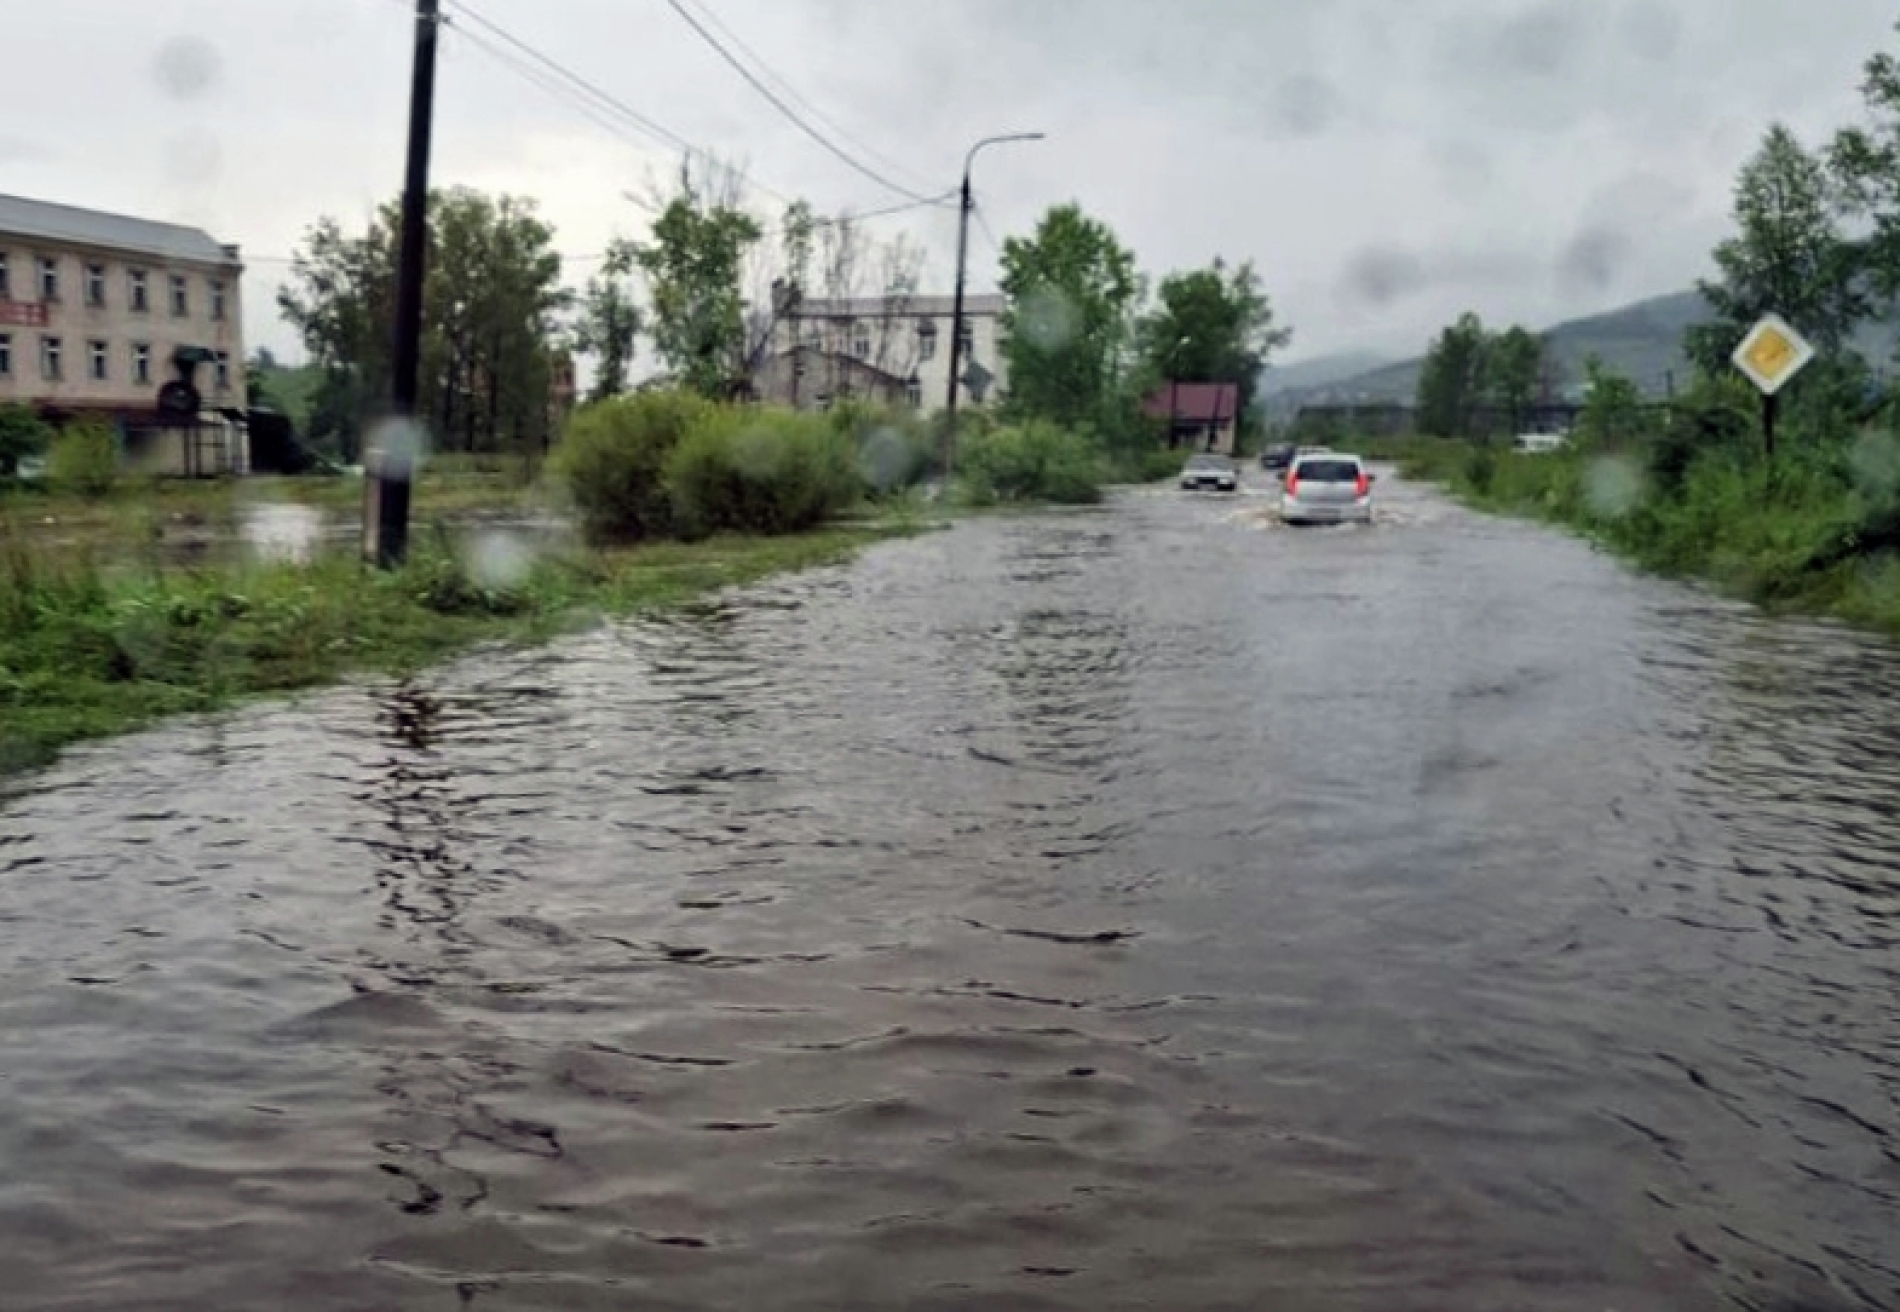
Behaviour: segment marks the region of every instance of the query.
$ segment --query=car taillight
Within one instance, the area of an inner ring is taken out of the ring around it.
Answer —
[[[1356,477],[1356,497],[1363,498],[1369,494],[1370,482],[1368,475],[1363,470]]]
[[[1290,496],[1297,495],[1298,477],[1296,471],[1289,470],[1285,480],[1285,491]]]

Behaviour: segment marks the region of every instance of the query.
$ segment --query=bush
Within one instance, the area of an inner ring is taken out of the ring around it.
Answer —
[[[920,484],[940,470],[938,446],[927,423],[916,412],[875,405],[857,400],[848,400],[833,406],[826,414],[834,429],[848,438],[857,450],[860,469],[866,489],[875,496],[895,495]]]
[[[663,477],[676,530],[685,537],[701,537],[723,531],[777,534],[812,528],[858,501],[864,491],[857,447],[846,429],[826,416],[756,407],[731,407],[711,410],[699,417],[666,462]]]
[[[43,455],[53,435],[51,428],[29,407],[17,404],[0,404],[0,477],[12,477],[17,473],[20,460]]]
[[[119,453],[117,436],[111,427],[101,422],[88,420],[69,424],[52,441],[47,456],[47,474],[49,482],[57,491],[89,498],[99,498],[109,494],[118,479]]]
[[[959,445],[959,482],[965,496],[973,505],[1041,501],[1062,504],[1089,504],[1100,500],[1104,471],[1099,454],[1086,436],[1046,421],[1033,420],[985,434],[967,434]]]
[[[628,541],[667,536],[676,531],[672,499],[663,477],[667,462],[690,429],[716,412],[713,403],[686,391],[637,393],[587,405],[573,416],[552,456],[552,470],[572,498],[585,533],[594,541]]]

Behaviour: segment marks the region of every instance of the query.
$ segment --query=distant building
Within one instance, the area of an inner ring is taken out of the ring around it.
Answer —
[[[1170,381],[1161,385],[1144,403],[1144,414],[1164,422],[1169,447],[1232,455],[1237,447],[1239,391],[1236,383]]]
[[[55,419],[95,415],[116,425],[131,465],[151,472],[177,476],[248,471],[241,287],[243,267],[237,246],[221,244],[197,229],[0,194],[0,403],[24,403]],[[200,402],[195,413],[161,414],[159,389],[181,377],[195,386]]]
[[[772,326],[754,374],[753,391],[760,399],[801,409],[822,408],[847,397],[867,397],[933,414],[943,409],[947,401],[954,302],[951,296],[906,294],[842,299],[805,298],[782,286],[777,289]],[[996,398],[1006,387],[1006,366],[1000,353],[1002,316],[1008,302],[1001,294],[977,294],[964,297],[964,378],[972,363],[989,376],[979,396],[967,386],[960,387],[959,404],[979,404]]]

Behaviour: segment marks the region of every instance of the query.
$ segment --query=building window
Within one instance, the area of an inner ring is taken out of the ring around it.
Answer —
[[[958,337],[961,352],[967,355],[974,349],[974,325],[967,317],[959,326]]]
[[[170,303],[172,316],[178,318],[188,317],[189,312],[189,286],[187,278],[183,275],[173,274],[170,278]]]
[[[53,257],[41,257],[38,263],[41,300],[48,303],[56,302],[60,299],[59,274],[58,260]]]
[[[231,383],[230,357],[228,352],[218,351],[214,357],[216,387],[219,392],[225,392],[230,389]]]
[[[149,301],[148,278],[146,271],[134,269],[129,272],[130,307],[133,312],[142,314],[149,311]]]
[[[868,325],[857,324],[853,326],[851,337],[851,354],[861,360],[867,360],[871,354],[871,339]]]
[[[103,341],[96,340],[89,343],[89,366],[90,376],[93,381],[100,382],[109,381],[109,365],[108,344]]]
[[[7,256],[4,252],[0,252],[0,299],[11,299],[10,278]]]
[[[223,321],[226,316],[226,290],[224,282],[218,279],[212,279],[209,284],[209,294],[210,316],[213,321]]]
[[[104,265],[95,263],[86,266],[86,303],[93,307],[103,307],[106,302],[106,270]]]
[[[0,377],[10,377],[12,373],[12,338],[10,333],[0,333]]]
[[[43,378],[50,381],[58,381],[62,375],[63,352],[61,338],[48,336],[41,339],[41,373]]]
[[[929,320],[922,320],[918,326],[919,361],[928,361],[935,358],[937,345],[937,329],[935,323]]]
[[[151,381],[151,346],[143,343],[135,343],[132,347],[132,370],[134,383],[140,385],[149,385]]]
[[[906,381],[905,388],[907,402],[913,408],[921,408],[923,399],[923,393],[921,381],[915,377],[911,377]]]

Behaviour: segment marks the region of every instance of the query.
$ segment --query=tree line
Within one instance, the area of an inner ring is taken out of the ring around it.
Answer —
[[[745,397],[786,316],[811,297],[844,300],[870,295],[898,303],[918,293],[924,252],[905,235],[881,242],[851,215],[822,216],[801,200],[769,220],[745,207],[737,172],[718,165],[689,165],[646,199],[653,216],[645,236],[614,240],[578,291],[567,284],[553,229],[528,198],[451,188],[431,194],[420,397],[425,419],[443,449],[472,452],[539,452],[549,447],[560,416],[550,397],[556,374],[578,356],[593,366],[588,401],[619,395],[631,387],[640,346],[648,346],[662,381],[715,400]],[[1163,380],[1237,383],[1243,416],[1251,414],[1261,368],[1288,341],[1252,264],[1215,259],[1205,268],[1168,274],[1153,287],[1109,225],[1069,203],[1048,209],[1031,234],[1003,242],[1001,287],[1008,299],[1002,350],[1010,384],[998,408],[1010,419],[1042,419],[1088,434],[1103,446],[1129,448],[1154,439],[1140,403]],[[299,245],[278,302],[321,378],[308,405],[310,435],[350,459],[390,388],[398,207],[392,200],[357,234],[330,217],[315,222]],[[919,349],[912,323],[899,311],[875,322],[866,363],[900,377],[915,369]],[[830,315],[809,324],[823,352],[861,354]]]

